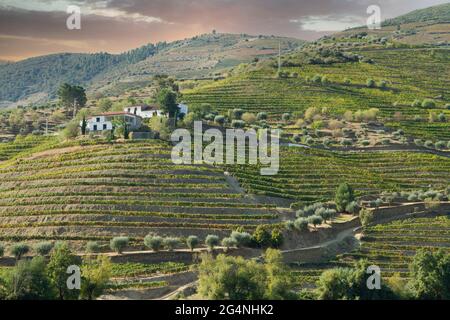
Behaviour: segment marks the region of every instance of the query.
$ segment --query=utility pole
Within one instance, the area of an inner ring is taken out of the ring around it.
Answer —
[[[279,48],[278,63],[278,73],[282,72],[281,71],[281,42],[279,42]]]
[[[75,119],[77,108],[77,101],[75,97],[73,105],[74,108],[73,111],[73,119]]]

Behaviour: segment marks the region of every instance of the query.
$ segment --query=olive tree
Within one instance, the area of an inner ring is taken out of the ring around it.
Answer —
[[[129,238],[127,237],[114,237],[114,238],[110,240],[110,248],[116,252],[120,254],[122,253],[124,249],[128,246],[129,240]]]
[[[214,250],[214,247],[218,245],[220,242],[219,237],[215,235],[207,235],[206,240],[205,238],[205,243],[207,246],[209,250]]]
[[[152,251],[156,252],[160,250],[162,246],[163,242],[163,238],[159,236],[149,235],[147,235],[144,239],[144,243],[146,247],[150,248]]]
[[[199,242],[199,240],[197,236],[192,235],[186,238],[186,244],[191,251],[192,251],[198,246]]]
[[[30,248],[29,245],[28,245],[24,243],[15,243],[10,249],[11,254],[17,259],[15,260],[19,260],[23,257],[22,256],[29,252]]]

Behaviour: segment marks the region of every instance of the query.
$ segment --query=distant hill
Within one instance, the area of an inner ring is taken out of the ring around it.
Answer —
[[[67,53],[47,55],[28,59],[14,63],[0,64],[0,105],[6,106],[14,102],[24,103],[41,102],[54,98],[59,85],[64,82],[81,85],[98,90],[105,90],[118,83],[148,79],[153,75],[162,73],[182,77],[192,78],[213,76],[217,71],[259,58],[270,56],[278,52],[278,43],[281,41],[283,52],[294,49],[304,42],[294,39],[260,36],[220,34],[210,34],[170,43],[163,42],[156,44],[150,44],[131,51],[116,55],[106,53],[88,54],[79,54]]]
[[[450,45],[450,4],[444,4],[414,11],[398,17],[384,21],[380,30],[370,30],[365,26],[350,29],[340,32],[335,35],[336,38],[346,37],[357,34],[365,33],[369,36],[382,37],[393,40],[399,43],[410,45],[433,45],[446,46]]]
[[[407,14],[391,19],[386,20],[383,24],[383,26],[393,26],[404,24],[422,22],[445,23],[450,23],[450,3],[446,3],[448,4],[444,4],[417,10],[411,12]]]

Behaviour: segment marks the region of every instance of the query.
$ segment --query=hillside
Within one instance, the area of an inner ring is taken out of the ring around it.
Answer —
[[[217,72],[257,58],[262,58],[278,53],[278,43],[281,42],[284,51],[294,49],[303,42],[294,39],[263,37],[256,37],[245,35],[237,35],[217,34],[200,36],[190,39],[166,43],[150,44],[134,50],[118,55],[113,55],[105,53],[91,54],[73,54],[69,53],[57,54],[33,58],[18,62],[0,65],[0,105],[6,106],[12,102],[26,103],[41,102],[54,98],[57,89],[60,84],[66,82],[78,84],[103,92],[120,83],[132,83],[150,79],[153,74],[167,74],[178,77],[198,77],[213,76]]]
[[[385,26],[389,26],[402,24],[422,22],[445,23],[450,23],[450,3],[438,5],[422,9],[416,10],[401,16],[391,19],[386,20],[383,24]]]
[[[336,116],[341,116],[347,111],[366,110],[370,108],[379,108],[384,123],[394,128],[400,127],[409,135],[423,138],[442,139],[450,139],[447,123],[428,122],[430,112],[446,114],[450,117],[450,111],[444,107],[450,102],[449,84],[450,80],[450,49],[394,49],[387,46],[364,46],[347,48],[326,41],[309,47],[298,53],[284,57],[282,71],[290,75],[284,79],[276,76],[276,65],[265,63],[250,67],[224,80],[206,83],[194,89],[184,91],[183,99],[192,105],[208,103],[223,112],[231,108],[240,108],[250,112],[267,112],[271,122],[280,121],[282,113],[303,114],[309,107],[327,108],[327,112]],[[352,53],[364,58],[360,61],[334,62],[333,54]],[[417,99],[421,101],[427,99],[435,99],[435,107],[427,108],[412,103]],[[384,80],[387,84],[387,88],[367,87],[366,83],[369,78],[378,83]],[[321,84],[321,77],[326,77],[326,82]],[[322,50],[319,46],[323,46],[329,50]]]
[[[270,205],[257,204],[231,187],[220,169],[207,166],[178,166],[173,164],[170,158],[170,147],[165,143],[156,141],[134,142],[109,144],[104,141],[82,140],[60,144],[56,141],[35,141],[35,148],[16,145],[17,151],[0,150],[3,159],[16,158],[2,162],[0,168],[2,182],[0,190],[0,240],[5,241],[32,240],[45,239],[51,240],[62,239],[70,240],[83,246],[86,240],[109,241],[112,236],[124,235],[141,245],[143,237],[150,233],[184,238],[193,234],[203,238],[212,233],[224,236],[232,229],[241,226],[250,232],[260,223],[274,223],[278,221],[277,211]]]
[[[347,38],[350,37],[355,39],[361,36],[383,37],[387,39],[395,41],[402,44],[411,45],[431,45],[448,46],[450,42],[450,4],[439,5],[414,11],[404,15],[391,19],[386,20],[382,24],[382,28],[378,30],[370,30],[365,27],[353,28],[333,35],[335,39]]]

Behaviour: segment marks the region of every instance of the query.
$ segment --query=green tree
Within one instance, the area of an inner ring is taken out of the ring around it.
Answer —
[[[29,252],[30,248],[27,244],[23,243],[15,243],[10,249],[11,254],[17,259],[15,260],[19,260],[23,257],[22,256]]]
[[[317,283],[317,287],[316,292],[320,300],[369,300],[392,299],[397,298],[389,287],[382,283],[380,290],[370,290],[367,285],[367,281],[370,275],[367,271],[369,264],[367,260],[360,260],[354,264],[353,268],[337,268],[328,270],[322,273]]]
[[[192,235],[188,237],[187,236],[186,243],[187,245],[190,250],[193,251],[198,245],[199,244],[199,240],[197,236]]]
[[[87,123],[86,118],[84,115],[81,123],[81,133],[82,135],[86,135]]]
[[[423,249],[417,252],[410,266],[410,276],[411,280],[409,285],[413,292],[414,296],[418,299],[446,300],[450,299],[450,254],[446,254],[442,249],[434,253]]]
[[[219,237],[215,235],[207,235],[206,240],[205,238],[205,243],[210,251],[214,250],[214,247],[218,245],[220,242]]]
[[[163,88],[158,94],[157,97],[157,101],[161,108],[165,113],[169,115],[170,118],[173,118],[179,111],[178,105],[177,102],[177,94],[173,91],[172,90],[167,88]]]
[[[163,238],[158,236],[148,235],[144,238],[144,244],[153,251],[156,252],[160,250],[162,246],[163,242]]]
[[[58,97],[61,105],[67,109],[71,109],[75,107],[79,109],[79,108],[83,108],[86,104],[87,100],[85,90],[82,86],[73,86],[67,83],[63,83],[59,88],[57,92]]]
[[[82,299],[92,300],[98,297],[103,293],[106,288],[110,278],[111,274],[112,266],[109,257],[100,255],[95,260],[89,259],[83,264],[82,268],[82,275],[81,290],[80,295]]]
[[[216,300],[223,300],[227,299],[234,300],[259,300],[264,298],[265,291],[266,275],[263,265],[253,260],[246,260],[241,257],[229,257],[221,254],[215,259],[208,255],[203,255],[202,260],[199,266],[199,279],[198,292],[202,298]]]
[[[34,258],[31,260],[20,260],[12,270],[7,273],[5,281],[6,297],[7,299],[18,300],[47,300],[55,298],[55,291],[51,284],[51,282],[46,272],[46,266],[44,258],[40,256]]]
[[[336,191],[335,197],[335,201],[337,206],[337,210],[341,212],[345,210],[348,204],[355,200],[353,189],[346,183],[341,183],[343,184],[340,184]]]
[[[63,242],[56,245],[50,257],[48,265],[48,274],[54,287],[56,288],[57,292],[57,297],[61,300],[66,300],[77,299],[80,290],[72,290],[68,289],[67,282],[68,277],[67,270],[69,266],[76,265],[81,265],[81,259],[73,254],[67,244],[68,243]]]
[[[291,273],[283,262],[282,256],[279,250],[268,248],[264,255],[264,266],[266,271],[267,277],[266,283],[267,283],[264,295],[266,299],[273,300],[279,300],[294,299],[295,295],[292,290],[293,288],[293,281]]]
[[[120,254],[122,253],[124,249],[128,246],[129,240],[129,238],[127,237],[115,237],[110,240],[110,248],[116,252]]]
[[[40,242],[35,245],[33,249],[39,255],[44,256],[48,255],[53,248],[53,244],[50,242]]]

